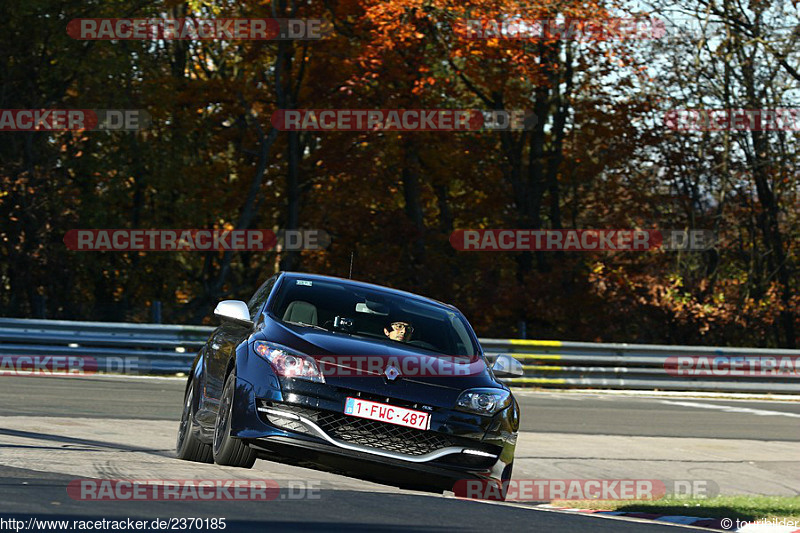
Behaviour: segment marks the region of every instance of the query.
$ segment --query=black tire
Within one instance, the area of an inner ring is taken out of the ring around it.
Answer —
[[[513,470],[513,461],[505,467],[503,472],[501,475],[501,483],[502,487],[501,490],[500,501],[506,501],[508,493],[509,485],[511,481]]]
[[[231,419],[236,378],[234,370],[228,377],[224,386],[218,414],[215,425],[214,440],[212,448],[214,462],[220,465],[247,468],[252,468],[257,457],[257,453],[240,440],[230,437]]]
[[[178,431],[176,446],[176,454],[179,459],[196,462],[207,463],[213,463],[212,449],[211,445],[203,443],[197,436],[194,431],[194,423],[193,419],[194,411],[194,378],[192,378],[185,395],[183,411]]]

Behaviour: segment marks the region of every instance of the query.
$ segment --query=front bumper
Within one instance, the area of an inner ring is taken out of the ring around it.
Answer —
[[[496,461],[500,451],[496,446],[452,436],[348,416],[338,412],[307,408],[291,404],[278,404],[258,399],[257,410],[262,420],[273,426],[293,433],[316,437],[338,448],[414,463],[427,463],[445,458],[450,459],[462,454],[467,455],[466,466],[481,466],[488,467]]]
[[[321,464],[344,463],[348,471],[368,470],[376,474],[378,465],[426,475],[426,480],[449,489],[454,481],[461,479],[477,479],[500,480],[513,458],[516,441],[516,404],[491,418],[415,403],[394,398],[377,397],[359,391],[291,379],[281,386],[275,379],[259,386],[245,380],[240,372],[237,376],[234,414],[232,420],[232,436],[246,440],[254,448],[288,456],[302,449],[301,459]],[[345,401],[348,395],[410,408],[429,410],[431,417],[431,429],[426,431],[343,415]],[[396,472],[385,472],[394,480],[398,479]]]

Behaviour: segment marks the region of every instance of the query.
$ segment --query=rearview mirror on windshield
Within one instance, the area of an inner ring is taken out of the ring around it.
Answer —
[[[389,309],[386,305],[375,302],[366,301],[366,302],[357,303],[355,308],[356,312],[363,313],[385,316],[389,316]]]

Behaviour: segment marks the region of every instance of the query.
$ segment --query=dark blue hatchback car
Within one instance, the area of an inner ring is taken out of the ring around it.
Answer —
[[[296,461],[407,488],[438,491],[451,490],[455,481],[474,479],[490,482],[510,480],[519,421],[519,407],[510,390],[496,378],[522,375],[521,365],[511,357],[499,356],[490,367],[470,324],[455,307],[413,294],[361,282],[317,275],[285,272],[271,278],[261,286],[249,302],[223,300],[214,311],[222,322],[196,356],[187,386],[177,442],[177,454],[180,459],[250,468],[257,458]]]

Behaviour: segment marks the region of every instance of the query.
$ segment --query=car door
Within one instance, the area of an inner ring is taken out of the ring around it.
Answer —
[[[252,331],[252,327],[246,327],[230,321],[222,321],[221,325],[216,329],[209,341],[206,350],[206,397],[212,404],[217,405],[221,397],[229,362],[234,355],[239,344],[247,338]],[[268,280],[260,287],[249,301],[248,305],[251,321],[256,318],[268,297],[277,277],[273,277]]]

